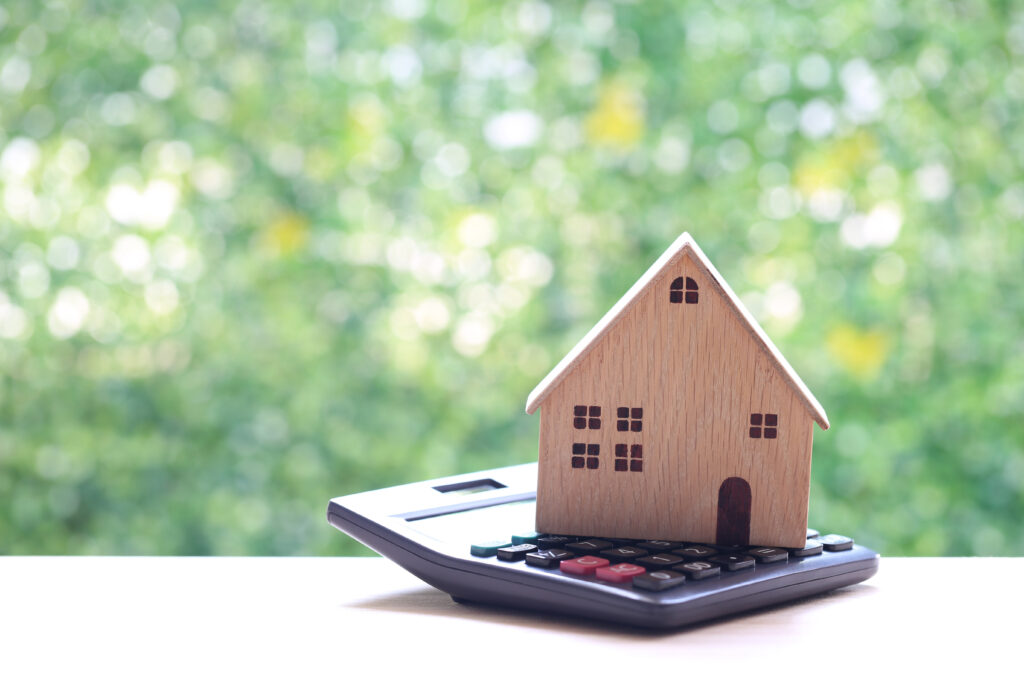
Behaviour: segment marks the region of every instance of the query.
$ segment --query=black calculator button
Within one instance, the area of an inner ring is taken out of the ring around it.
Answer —
[[[683,572],[689,579],[696,580],[712,577],[720,574],[720,566],[703,560],[697,560],[674,566],[673,570],[679,572]]]
[[[636,546],[642,549],[654,552],[667,552],[682,545],[681,543],[675,542],[653,540],[639,543]]]
[[[624,547],[609,549],[601,551],[600,556],[607,558],[613,561],[624,562],[632,562],[647,555],[647,552],[638,548],[630,546],[624,546]]]
[[[673,550],[672,553],[688,559],[706,559],[717,554],[717,551],[709,547],[697,545],[687,545]]]
[[[793,549],[789,551],[791,556],[796,557],[807,557],[821,554],[823,546],[822,542],[816,539],[808,539],[803,549]]]
[[[662,569],[648,572],[643,575],[637,576],[633,578],[633,586],[637,588],[649,591],[660,591],[680,585],[684,583],[686,579],[685,575],[677,572]]]
[[[527,553],[533,552],[537,550],[537,545],[523,543],[522,544],[499,548],[496,553],[499,560],[510,562],[516,562],[524,560]]]
[[[596,553],[614,547],[613,543],[609,541],[600,539],[588,539],[586,540],[565,544],[566,549],[579,553]]]
[[[853,539],[848,537],[837,534],[828,534],[819,538],[823,545],[825,551],[833,552],[847,550],[851,549],[853,545]]]
[[[532,566],[546,568],[557,568],[561,561],[571,559],[574,557],[573,553],[559,548],[544,549],[533,552],[527,553],[525,557],[526,564]]]
[[[815,538],[819,537],[820,534],[818,530],[812,528],[808,528],[806,536],[807,539]]]
[[[749,555],[755,558],[757,562],[767,564],[786,560],[789,554],[787,550],[781,548],[771,547],[756,547],[744,552]]]
[[[535,544],[541,549],[561,548],[567,544],[579,540],[577,537],[556,535],[546,535],[538,538]]]
[[[708,561],[719,565],[730,571],[736,571],[754,566],[755,562],[754,558],[748,555],[728,554],[712,556]]]
[[[671,567],[684,561],[684,558],[668,553],[660,553],[639,558],[634,562],[650,569],[659,569]]]

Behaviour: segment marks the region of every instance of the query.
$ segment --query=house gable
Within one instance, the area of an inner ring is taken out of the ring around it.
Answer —
[[[718,293],[729,311],[739,319],[741,329],[748,334],[779,371],[782,378],[799,398],[806,411],[822,429],[828,429],[829,423],[823,408],[693,239],[688,233],[683,233],[657,260],[648,270],[559,363],[530,394],[527,401],[526,412],[531,415],[598,344],[651,289],[659,285],[665,290],[663,279],[678,269],[684,258],[688,258],[696,269],[704,275],[705,283]]]

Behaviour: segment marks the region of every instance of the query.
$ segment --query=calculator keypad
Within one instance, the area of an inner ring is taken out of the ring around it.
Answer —
[[[682,586],[692,581],[700,581],[751,569],[763,571],[755,568],[762,565],[770,566],[817,556],[825,552],[840,552],[853,548],[853,539],[837,534],[819,535],[817,531],[809,528],[804,548],[790,549],[763,546],[743,547],[709,546],[668,541],[601,538],[586,538],[528,532],[511,536],[511,541],[496,540],[471,546],[471,555],[495,558],[500,562],[515,563],[524,561],[531,567],[559,571],[563,574],[654,592]]]

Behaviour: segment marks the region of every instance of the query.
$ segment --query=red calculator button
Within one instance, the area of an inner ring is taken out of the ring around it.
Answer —
[[[586,555],[581,557],[569,560],[563,560],[560,564],[560,570],[566,573],[580,575],[593,575],[597,569],[608,566],[610,564],[609,560],[590,555]]]
[[[634,577],[644,574],[646,570],[642,567],[628,563],[622,563],[611,566],[598,568],[596,571],[596,578],[613,583],[630,583]]]

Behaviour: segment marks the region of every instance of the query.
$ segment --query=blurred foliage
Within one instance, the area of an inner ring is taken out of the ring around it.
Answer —
[[[811,521],[894,554],[1019,554],[1024,552],[1024,277],[1024,14],[1010,3],[932,1],[641,3],[473,3],[463,0],[130,3],[111,0],[5,0],[0,12],[0,553],[338,554],[363,551],[324,522],[325,503],[332,495],[536,459],[537,419],[523,413],[526,394],[683,229],[691,231],[828,410],[834,429],[815,435]]]

